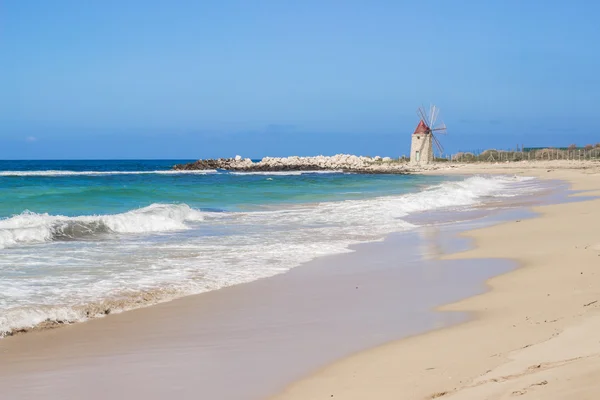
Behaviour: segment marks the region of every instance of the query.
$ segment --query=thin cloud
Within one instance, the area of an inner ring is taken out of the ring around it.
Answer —
[[[27,142],[36,142],[37,140],[37,138],[33,136],[28,136],[26,139]]]

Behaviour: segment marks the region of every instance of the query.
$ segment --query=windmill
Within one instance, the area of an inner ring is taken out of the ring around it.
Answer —
[[[419,123],[412,136],[411,145],[411,152],[410,159],[411,163],[422,164],[432,162],[434,158],[434,143],[438,154],[443,154],[443,147],[437,137],[440,134],[446,134],[446,126],[443,122],[438,124],[436,123],[439,116],[439,109],[435,105],[431,105],[428,114],[423,107],[419,107],[417,114],[420,119]]]

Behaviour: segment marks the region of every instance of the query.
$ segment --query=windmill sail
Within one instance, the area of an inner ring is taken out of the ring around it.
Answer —
[[[422,122],[428,127],[429,127],[429,125],[426,113],[423,108],[424,107],[420,107],[417,112]]]
[[[447,129],[445,123],[442,123],[436,127],[431,130],[439,133],[440,134],[444,134],[448,133],[446,131]]]
[[[436,147],[437,148],[439,153],[437,154],[441,155],[445,152],[444,151],[443,147],[437,138],[433,135],[432,136],[433,142],[435,143]]]

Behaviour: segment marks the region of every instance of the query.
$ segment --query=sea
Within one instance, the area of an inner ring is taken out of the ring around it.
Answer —
[[[510,176],[366,175],[336,171],[322,172],[239,173],[223,171],[173,171],[172,165],[192,160],[76,160],[72,161],[0,161],[0,336],[62,324],[73,323],[272,276],[285,272],[317,257],[350,251],[353,244],[383,240],[387,234],[420,228],[414,217],[447,209],[458,215],[485,206],[492,208],[509,198],[517,198],[542,190],[539,182],[532,178]]]

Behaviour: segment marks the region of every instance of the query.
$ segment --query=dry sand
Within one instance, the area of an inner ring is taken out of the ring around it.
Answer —
[[[450,259],[481,258],[510,258],[518,261],[522,268],[487,281],[492,291],[443,307],[442,310],[472,312],[476,318],[463,324],[398,341],[343,359],[292,385],[275,398],[279,400],[349,399],[506,399],[515,397],[526,399],[600,399],[600,200],[589,200],[534,208],[541,215],[537,218],[510,222],[469,232],[467,236],[473,238],[476,244],[474,249],[445,257]],[[600,167],[599,163],[558,161],[554,162],[467,165],[453,167],[455,173],[505,173],[529,175],[570,181],[574,190],[586,191],[586,195],[600,195]]]

